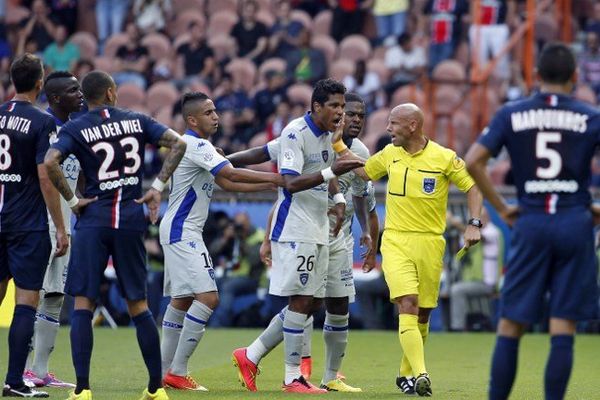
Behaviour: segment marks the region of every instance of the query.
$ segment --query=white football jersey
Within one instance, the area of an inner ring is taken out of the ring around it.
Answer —
[[[209,141],[198,136],[195,132],[188,130],[182,139],[187,143],[187,149],[181,161],[171,177],[171,187],[167,210],[160,224],[160,244],[171,244],[190,239],[202,240],[202,231],[207,218],[214,185],[214,178],[221,169],[229,163],[227,159],[220,155]]]
[[[271,229],[271,240],[278,242],[293,242],[314,243],[324,245],[328,244],[327,204],[328,198],[328,183],[324,182],[316,187],[292,194],[280,187]],[[334,154],[329,133],[320,130],[313,122],[308,112],[304,117],[298,118],[290,122],[282,132],[278,142],[280,147],[277,158],[278,167],[280,174],[298,175],[314,173],[331,166]]]

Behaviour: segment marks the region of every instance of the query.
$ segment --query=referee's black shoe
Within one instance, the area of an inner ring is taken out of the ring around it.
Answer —
[[[412,395],[416,394],[414,386],[415,384],[415,378],[399,377],[399,375],[396,379],[396,385],[403,393],[408,395]]]
[[[7,384],[5,384],[2,393],[2,397],[9,397],[32,398],[48,398],[49,394],[45,392],[35,390],[25,385],[20,387],[14,388]]]

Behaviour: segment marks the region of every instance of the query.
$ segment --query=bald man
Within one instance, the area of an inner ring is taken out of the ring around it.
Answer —
[[[464,161],[452,150],[445,148],[426,137],[423,131],[424,116],[422,110],[414,104],[409,103],[396,106],[390,113],[387,128],[392,143],[368,159],[364,168],[354,170],[365,180],[377,180],[387,176],[386,217],[381,249],[383,258],[382,266],[385,278],[390,290],[390,299],[399,306],[399,338],[404,354],[396,384],[405,393],[432,396],[431,382],[425,367],[424,356],[424,343],[428,334],[430,313],[437,305],[445,245],[443,234],[445,230],[447,202],[450,182],[454,183],[461,191],[466,192],[470,217],[464,236],[465,247],[470,247],[480,240],[482,197],[466,170]],[[337,141],[336,134],[334,148],[344,157],[354,157],[352,153]]]

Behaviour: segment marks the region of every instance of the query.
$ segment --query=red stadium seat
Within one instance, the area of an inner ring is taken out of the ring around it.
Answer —
[[[233,82],[238,85],[239,85],[249,92],[253,87],[256,80],[256,76],[257,70],[255,64],[251,61],[247,59],[243,58],[237,58],[230,61],[224,69],[231,74],[233,78]]]
[[[338,49],[338,46],[336,42],[332,37],[328,35],[319,34],[312,36],[311,41],[311,47],[313,48],[320,49],[325,55],[328,64],[330,65],[336,57]]]
[[[392,108],[400,104],[407,103],[413,103],[422,108],[425,106],[425,95],[422,90],[414,85],[407,85],[397,89],[393,94],[390,104]]]
[[[368,39],[361,35],[351,35],[341,40],[339,48],[339,57],[349,59],[355,61],[362,60],[366,60],[370,57],[372,49]]]
[[[235,41],[232,37],[227,34],[223,34],[219,35],[211,36],[208,39],[208,44],[213,50],[216,61],[221,61],[229,55],[235,47]]]
[[[582,101],[585,101],[593,105],[597,105],[597,97],[594,91],[588,86],[583,84],[579,84],[576,89],[575,94],[575,98],[576,98]]]
[[[285,74],[286,68],[286,61],[280,58],[273,57],[275,58],[270,58],[262,62],[258,69],[259,78],[261,81],[264,80],[264,76],[267,71],[272,70],[278,71]]]
[[[432,75],[434,79],[444,80],[451,81],[462,81],[466,80],[466,73],[465,66],[459,62],[455,60],[445,60],[437,65],[434,70]]]
[[[355,69],[355,63],[353,60],[345,59],[338,59],[331,64],[329,70],[329,75],[334,79],[342,81],[346,76],[353,74]]]
[[[190,41],[190,36],[189,32],[184,32],[179,35],[174,39],[172,48],[173,48],[174,53],[182,44],[187,43]]]
[[[260,132],[256,134],[249,140],[248,147],[251,148],[265,145],[268,141],[267,134],[266,132]]]
[[[172,0],[173,14],[177,15],[191,11],[198,11],[203,13],[205,8],[205,0]]]
[[[455,111],[462,98],[462,94],[456,86],[449,84],[438,84],[435,88],[434,96],[435,108],[436,113],[448,115]]]
[[[157,111],[155,112],[154,117],[157,121],[165,125],[170,127],[173,123],[172,112],[172,106],[170,105],[168,106],[164,106]]]
[[[201,92],[206,94],[207,96],[212,97],[212,92],[210,88],[204,83],[200,81],[195,81],[191,83],[187,87],[189,91]]]
[[[169,39],[164,35],[160,33],[151,33],[144,36],[141,41],[141,44],[147,47],[149,52],[149,56],[151,60],[155,61],[162,58],[168,57],[172,57],[172,52],[171,43]]]
[[[101,70],[105,72],[110,73],[116,72],[114,60],[114,58],[110,57],[102,56],[98,56],[93,59],[93,61],[95,69]]]
[[[177,14],[173,21],[169,22],[167,29],[168,32],[171,37],[175,37],[181,34],[188,32],[188,28],[190,23],[194,22],[202,27],[206,27],[206,19],[203,12],[200,10],[192,9],[185,12]]]
[[[145,94],[143,90],[138,86],[134,84],[130,83],[124,83],[118,87],[117,92],[117,103],[119,107],[130,108],[137,106],[143,105],[145,102]]]
[[[374,149],[377,142],[382,135],[386,133],[386,130],[390,109],[386,108],[381,108],[372,113],[368,117],[366,126],[361,139],[369,149],[373,152]]]
[[[386,66],[383,60],[374,58],[371,58],[367,63],[367,70],[375,73],[378,75],[381,82],[388,82],[390,75],[390,70]]]
[[[237,14],[238,10],[238,4],[237,0],[208,0],[207,15],[212,19],[216,13],[224,12],[233,14]]]
[[[150,87],[147,91],[146,105],[150,112],[154,114],[160,109],[165,106],[172,106],[179,98],[179,92],[171,82],[157,82]]]
[[[28,8],[15,5],[14,6],[12,1],[8,1],[6,5],[5,16],[4,14],[5,20],[5,25],[15,25],[19,24],[23,20],[29,18],[31,12]]]
[[[78,46],[80,51],[80,58],[87,60],[93,60],[97,53],[98,48],[98,44],[95,36],[87,32],[80,31],[73,34],[69,39],[70,41]]]
[[[107,39],[104,48],[104,53],[103,55],[110,58],[115,57],[117,51],[121,46],[126,44],[129,40],[129,38],[126,34],[122,33],[118,33],[111,36]]]
[[[271,28],[272,26],[275,22],[275,17],[271,11],[263,9],[259,9],[258,13],[257,11],[256,19],[266,25],[267,28]]]
[[[312,30],[313,21],[309,14],[304,11],[297,9],[291,11],[290,16],[292,20],[300,22],[307,29]]]
[[[553,13],[546,12],[535,16],[535,39],[545,42],[558,40],[559,32],[559,28],[555,17]]]
[[[331,35],[332,11],[330,10],[323,10],[315,16],[313,22],[313,26],[312,33],[315,35]]]
[[[209,21],[208,28],[207,32],[208,32],[210,36],[215,35],[229,35],[233,27],[238,21],[238,16],[234,13],[226,11],[221,11],[210,16]]]
[[[310,102],[312,95],[312,90],[313,92],[312,86],[302,83],[297,83],[290,86],[287,90],[287,95],[291,103],[300,103],[308,107],[310,106]]]

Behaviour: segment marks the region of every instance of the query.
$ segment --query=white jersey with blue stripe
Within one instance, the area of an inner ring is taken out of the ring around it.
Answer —
[[[280,188],[271,230],[271,240],[278,242],[293,242],[314,243],[324,245],[328,245],[328,222],[327,218],[328,184],[324,182],[318,186],[292,194],[284,188]],[[277,159],[279,172],[283,175],[297,175],[314,173],[331,166],[334,154],[331,143],[329,132],[321,131],[313,121],[308,112],[304,117],[298,118],[289,123],[279,137],[280,147]]]
[[[198,136],[194,131],[188,130],[182,138],[188,144],[185,154],[172,176],[168,207],[160,225],[160,244],[171,244],[190,239],[202,240],[202,232],[208,215],[210,202],[213,192],[214,178],[223,167],[230,162],[219,154],[209,141]]]

